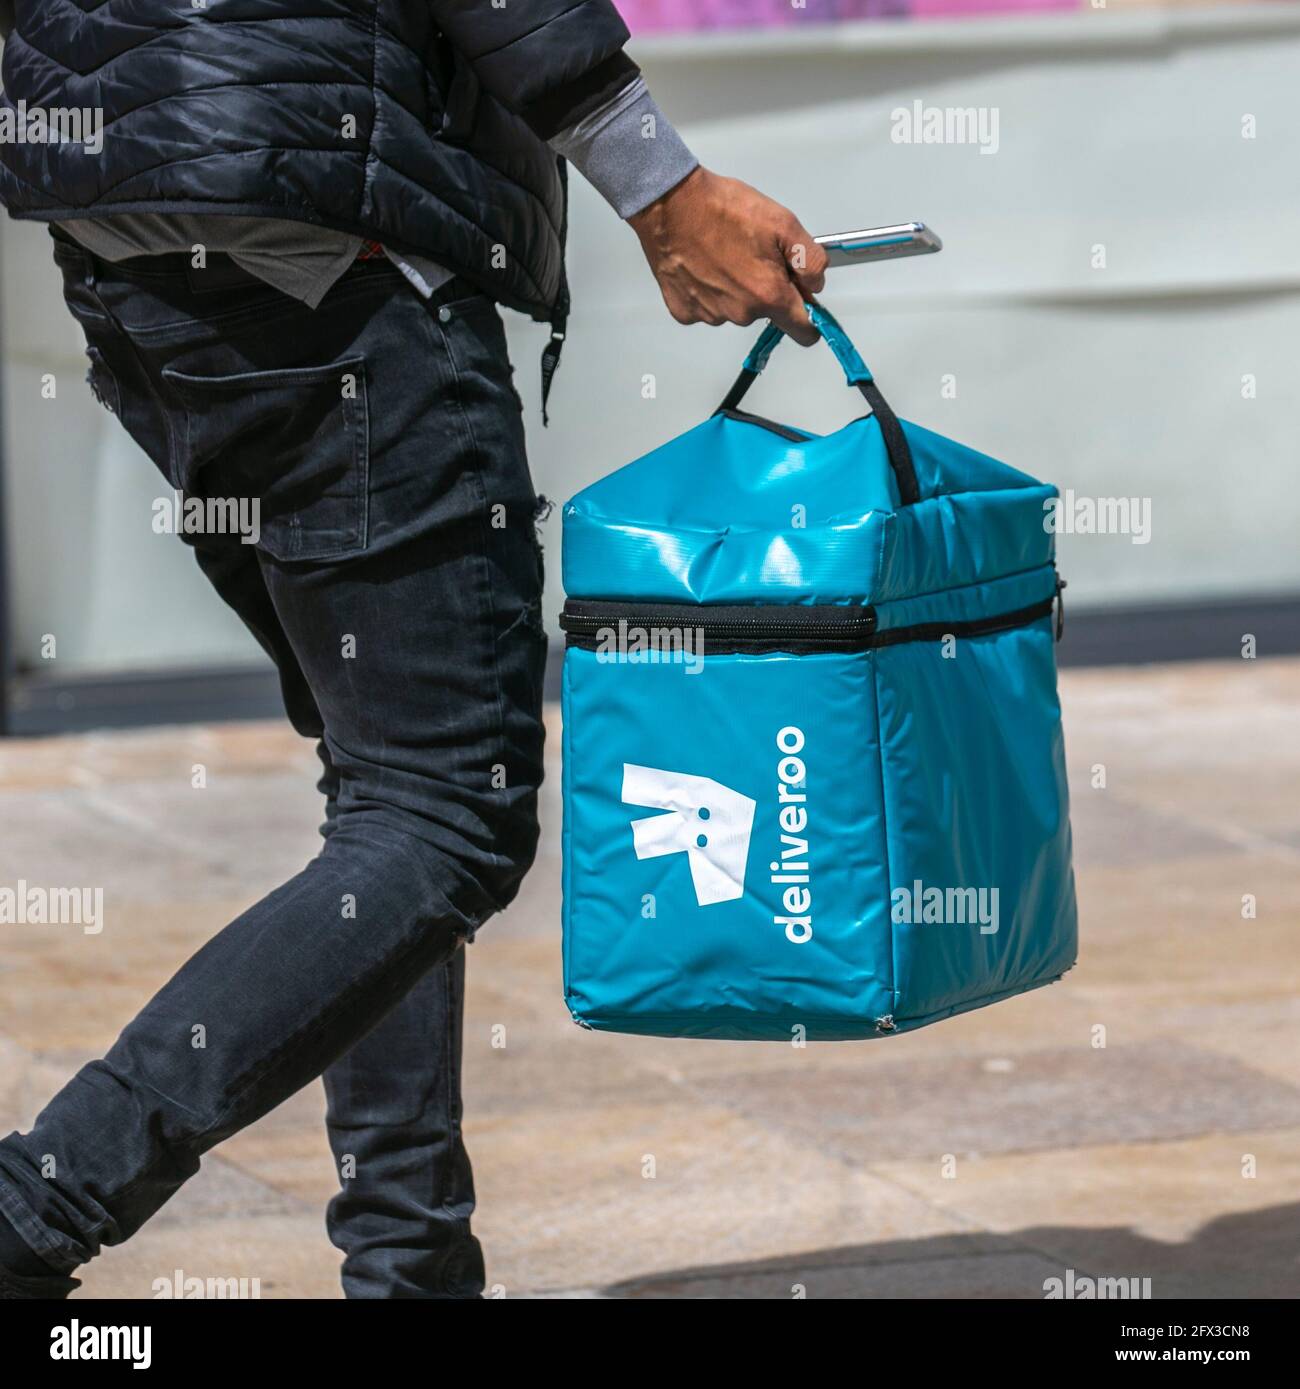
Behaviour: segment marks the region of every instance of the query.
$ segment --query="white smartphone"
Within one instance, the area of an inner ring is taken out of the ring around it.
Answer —
[[[829,268],[863,264],[937,252],[942,249],[941,239],[921,221],[902,224],[818,236],[814,239],[827,251]]]

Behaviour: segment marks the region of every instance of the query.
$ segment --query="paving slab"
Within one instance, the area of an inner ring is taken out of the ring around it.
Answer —
[[[1103,764],[1108,788],[1125,800],[1139,800],[1152,809],[1236,838],[1295,851],[1300,845],[1294,790],[1300,766],[1300,674],[1295,660],[1261,659],[1144,667],[1137,670],[1073,670],[1062,673],[1062,700],[1073,801],[1080,803],[1091,793],[1092,767]]]
[[[1006,1235],[1057,1260],[1060,1266],[1095,1277],[1151,1276],[1153,1296],[1300,1297],[1300,1127],[1263,1132],[1211,1133],[1177,1142],[1124,1144],[1001,1155],[991,1154],[958,1161],[951,1177],[945,1177],[935,1163],[884,1163],[872,1169],[985,1230]]]
[[[303,1210],[296,1214],[194,1220],[184,1224],[160,1225],[156,1220],[123,1245],[109,1250],[78,1273],[83,1285],[71,1300],[106,1298],[155,1299],[161,1289],[173,1290],[188,1278],[224,1280],[246,1280],[247,1292],[263,1298],[342,1298],[339,1274],[342,1257],[325,1238],[321,1213]]]
[[[819,1149],[815,1133],[803,1140],[766,1130],[724,1109],[689,1103],[643,1105],[632,1094],[621,1104],[609,1104],[578,1121],[570,1114],[534,1110],[520,1117],[469,1121],[466,1134],[475,1157],[481,1213],[475,1224],[488,1252],[488,1279],[515,1293],[600,1284],[689,1265],[769,1258],[783,1250],[827,1247],[939,1233],[972,1233],[960,1218],[944,1215],[897,1183],[854,1170]]]
[[[1152,808],[1116,790],[1093,790],[1090,786],[1073,797],[1070,809],[1075,853],[1080,861],[1093,869],[1105,867],[1143,867],[1157,860],[1180,860],[1209,856],[1216,857],[1241,852],[1241,845],[1215,827],[1187,821],[1182,815]]]
[[[843,1063],[823,1064],[786,1077],[743,1073],[695,1082],[695,1091],[715,1103],[724,1103],[765,1126],[788,1133],[819,1133],[821,1147],[857,1164],[874,1164],[881,1159],[929,1155],[936,1165],[944,1154],[999,1152],[1133,1142],[1192,1135],[1215,1129],[1226,1131],[1290,1127],[1300,1115],[1300,1090],[1228,1057],[1167,1038],[1125,1046],[1039,1050],[1004,1058],[924,1059],[867,1075]]]

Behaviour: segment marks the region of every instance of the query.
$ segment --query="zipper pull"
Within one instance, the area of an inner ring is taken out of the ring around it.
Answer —
[[[1055,595],[1057,606],[1057,614],[1055,628],[1055,639],[1057,643],[1061,642],[1065,622],[1063,592],[1067,585],[1067,581],[1058,577],[1056,585]]]
[[[558,365],[566,334],[566,315],[559,313],[551,320],[550,338],[541,356],[541,395],[542,417],[544,427],[549,424],[547,405],[553,378]]]

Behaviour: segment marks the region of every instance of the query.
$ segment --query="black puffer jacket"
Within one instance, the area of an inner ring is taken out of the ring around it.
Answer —
[[[104,115],[103,149],[95,155],[79,144],[0,142],[0,199],[14,216],[51,221],[118,212],[226,213],[300,220],[375,237],[394,248],[432,257],[511,305],[542,319],[562,317],[568,304],[562,259],[566,217],[563,167],[543,141],[616,93],[637,71],[621,49],[629,34],[610,0],[444,0],[213,0],[196,9],[186,0],[0,0],[5,105],[31,111],[99,107]]]

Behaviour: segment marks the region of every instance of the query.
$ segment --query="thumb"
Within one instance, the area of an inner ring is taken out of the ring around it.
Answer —
[[[779,238],[789,273],[805,299],[823,291],[828,260],[826,251],[797,220],[792,219],[791,225]]]
[[[771,316],[774,323],[796,342],[802,346],[810,346],[818,341],[820,334],[810,319],[801,294],[793,281],[788,281],[778,303],[772,307]]]

